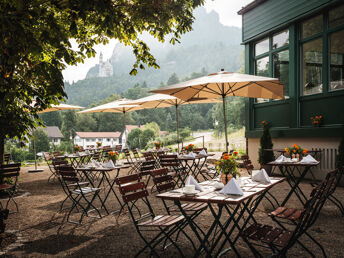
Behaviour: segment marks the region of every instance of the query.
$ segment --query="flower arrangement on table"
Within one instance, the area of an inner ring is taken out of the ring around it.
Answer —
[[[313,126],[320,126],[323,116],[321,115],[317,116],[315,116],[310,118],[310,119],[312,122]]]
[[[99,147],[103,146],[102,145],[102,142],[96,142],[96,146]]]
[[[74,145],[73,149],[75,153],[81,151],[81,146],[78,145]]]
[[[115,165],[116,162],[119,158],[119,153],[116,151],[112,151],[112,150],[108,152],[108,156],[110,160],[112,160]]]
[[[221,173],[221,180],[223,184],[227,184],[231,179],[232,177],[236,178],[241,175],[239,170],[238,169],[238,165],[239,165],[237,161],[238,156],[238,152],[235,151],[231,154],[226,153],[222,155],[221,159],[215,162],[216,169]]]
[[[190,144],[185,147],[186,152],[188,152],[188,153],[193,151],[194,149],[194,144]]]
[[[305,148],[301,148],[299,145],[295,144],[294,143],[293,147],[286,147],[285,150],[286,154],[290,156],[291,158],[295,158],[299,161],[302,156],[308,153],[308,150]]]
[[[157,150],[160,149],[162,144],[160,143],[162,142],[154,142],[154,145]]]

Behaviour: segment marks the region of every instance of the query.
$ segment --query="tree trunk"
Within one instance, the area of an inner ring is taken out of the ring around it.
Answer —
[[[0,138],[0,164],[3,164],[4,162],[4,151],[5,137],[1,135]]]

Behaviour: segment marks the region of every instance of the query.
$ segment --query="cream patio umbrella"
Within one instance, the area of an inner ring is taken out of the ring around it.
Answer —
[[[123,117],[124,129],[126,125],[126,113],[134,111],[143,109],[143,107],[139,105],[123,105],[133,101],[134,100],[122,99],[121,99],[115,101],[98,106],[88,109],[78,112],[79,113],[91,113],[102,112],[106,112],[123,113]]]
[[[225,107],[225,98],[228,96],[235,96],[255,98],[276,99],[284,99],[283,92],[283,86],[278,79],[244,74],[221,71],[222,72],[212,74],[161,88],[151,91],[151,92],[171,95],[186,101],[189,101],[195,99],[199,100],[202,99],[211,99],[222,98],[223,105],[225,132],[226,146],[226,150],[228,153],[228,146],[227,127]]]
[[[84,107],[79,106],[64,104],[65,103],[61,103],[57,105],[50,105],[52,106],[48,108],[43,110],[43,111],[38,112],[39,114],[44,113],[56,111],[66,110],[77,109],[81,109]],[[35,139],[33,136],[34,160],[35,158],[35,169],[28,170],[28,172],[32,173],[35,172],[41,172],[44,170],[42,169],[37,169],[36,151],[36,148]]]
[[[181,105],[189,104],[210,103],[218,103],[222,101],[218,99],[199,99],[201,100],[194,99],[191,101],[186,101],[176,97],[164,94],[156,94],[139,99],[138,99],[123,105],[139,105],[143,107],[144,109],[161,108],[175,106],[176,110],[176,124],[177,134],[178,152],[179,150],[179,128],[178,107]]]

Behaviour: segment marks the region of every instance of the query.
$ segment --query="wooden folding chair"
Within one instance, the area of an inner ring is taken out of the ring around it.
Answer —
[[[322,250],[324,257],[326,257],[326,253],[320,243],[315,240],[308,232],[308,230],[315,222],[323,206],[336,184],[337,171],[331,171],[327,176],[325,180],[317,187],[313,189],[310,199],[306,203],[303,209],[301,210],[291,212],[286,209],[282,211],[281,209],[272,216],[276,218],[278,216],[282,217],[288,215],[287,219],[293,222],[295,226],[293,231],[288,230],[280,223],[278,224],[282,227],[273,227],[269,225],[263,225],[258,223],[254,223],[242,232],[241,235],[244,240],[248,245],[256,257],[263,257],[254,246],[255,245],[270,248],[274,256],[279,257],[286,257],[287,252],[295,243],[299,243],[312,257],[316,256],[298,240],[304,234],[311,238]]]
[[[155,248],[161,243],[165,244],[168,240],[176,248],[181,256],[184,257],[182,250],[174,240],[172,236],[180,231],[192,244],[192,240],[184,231],[181,227],[185,222],[184,217],[179,215],[156,215],[151,206],[148,198],[149,194],[147,190],[144,182],[140,182],[141,175],[135,174],[124,177],[128,179],[130,176],[131,182],[125,184],[120,177],[116,179],[116,183],[118,184],[124,203],[128,210],[131,218],[138,233],[141,238],[145,243],[145,246],[134,256],[137,257],[141,254],[148,248],[150,249],[150,255],[159,256]],[[148,238],[153,234],[151,233],[157,233],[152,237]]]
[[[67,221],[71,223],[81,224],[84,216],[92,217],[97,218],[101,218],[101,215],[98,209],[93,204],[95,200],[99,195],[101,188],[97,188],[89,187],[90,182],[81,182],[78,176],[73,167],[69,165],[70,166],[62,166],[58,167],[58,173],[60,182],[63,189],[66,194],[66,198],[63,202],[61,206],[63,206],[63,203],[68,199],[72,201],[72,205],[67,215]],[[80,210],[81,208],[81,215],[79,221],[74,221],[70,220],[70,216],[74,209]],[[88,214],[93,211],[96,211],[97,216],[92,216]]]
[[[4,158],[3,163],[5,164],[9,164],[11,156],[10,154],[4,154]]]
[[[19,212],[18,204],[16,202],[14,198],[14,194],[15,194],[17,188],[17,184],[20,173],[20,171],[21,163],[14,163],[12,164],[4,164],[0,165],[0,190],[8,194],[8,199],[6,203],[5,209],[8,209],[9,202],[11,201],[15,204],[16,210],[15,212],[10,212],[12,213]],[[1,209],[3,206],[1,202],[1,204]]]
[[[171,154],[165,154],[167,155],[163,155],[159,156],[159,158],[160,164],[162,168],[167,168],[169,172],[169,173],[173,178],[176,184],[176,186],[180,187],[184,186],[187,174],[185,170],[178,159],[177,155]]]
[[[140,171],[140,166],[141,162],[139,161],[133,160],[133,158],[132,158],[130,153],[128,149],[126,148],[127,149],[123,149],[123,153],[125,154],[125,157],[127,161],[126,164],[127,164],[131,166],[128,172],[128,174],[137,173],[141,172]]]

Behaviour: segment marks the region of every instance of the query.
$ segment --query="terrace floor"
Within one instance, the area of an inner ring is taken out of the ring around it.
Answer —
[[[43,173],[27,173],[28,168],[21,168],[20,187],[26,194],[16,198],[20,209],[19,213],[9,215],[6,225],[6,230],[14,230],[20,234],[23,241],[11,250],[6,251],[4,257],[47,257],[51,256],[62,257],[118,257],[122,256],[133,257],[138,250],[144,246],[144,242],[139,237],[128,214],[121,215],[116,224],[116,215],[111,215],[99,220],[86,217],[80,227],[69,223],[63,223],[64,213],[57,213],[60,204],[65,196],[58,182],[52,183],[47,182],[50,173],[47,167],[41,167],[45,169]],[[344,257],[344,219],[336,207],[327,201],[317,221],[310,230],[311,234],[322,243],[329,257]],[[255,214],[257,221],[273,225],[273,221],[265,214],[272,209],[268,203],[263,201]],[[290,188],[284,183],[272,189],[272,193],[281,200]],[[149,199],[156,213],[164,214],[164,209],[160,200],[152,194]],[[208,228],[212,217],[209,211],[205,211],[198,219],[198,223],[204,228]],[[238,240],[237,247],[243,257],[253,257],[243,240]],[[296,244],[288,253],[288,256],[307,257],[306,253]],[[187,257],[191,256],[192,252],[191,244],[182,239],[181,246]],[[302,242],[320,256],[320,251],[309,239],[302,237]],[[171,246],[167,252],[160,252],[163,257],[175,257],[179,255]],[[341,187],[337,189],[336,196],[344,201],[344,189]],[[309,194],[311,190],[310,184],[303,183],[302,187]],[[295,199],[291,199],[288,206],[296,204]],[[229,252],[224,257],[233,257],[233,253]],[[150,254],[146,252],[140,257],[146,257]],[[125,169],[122,174],[126,174]]]

